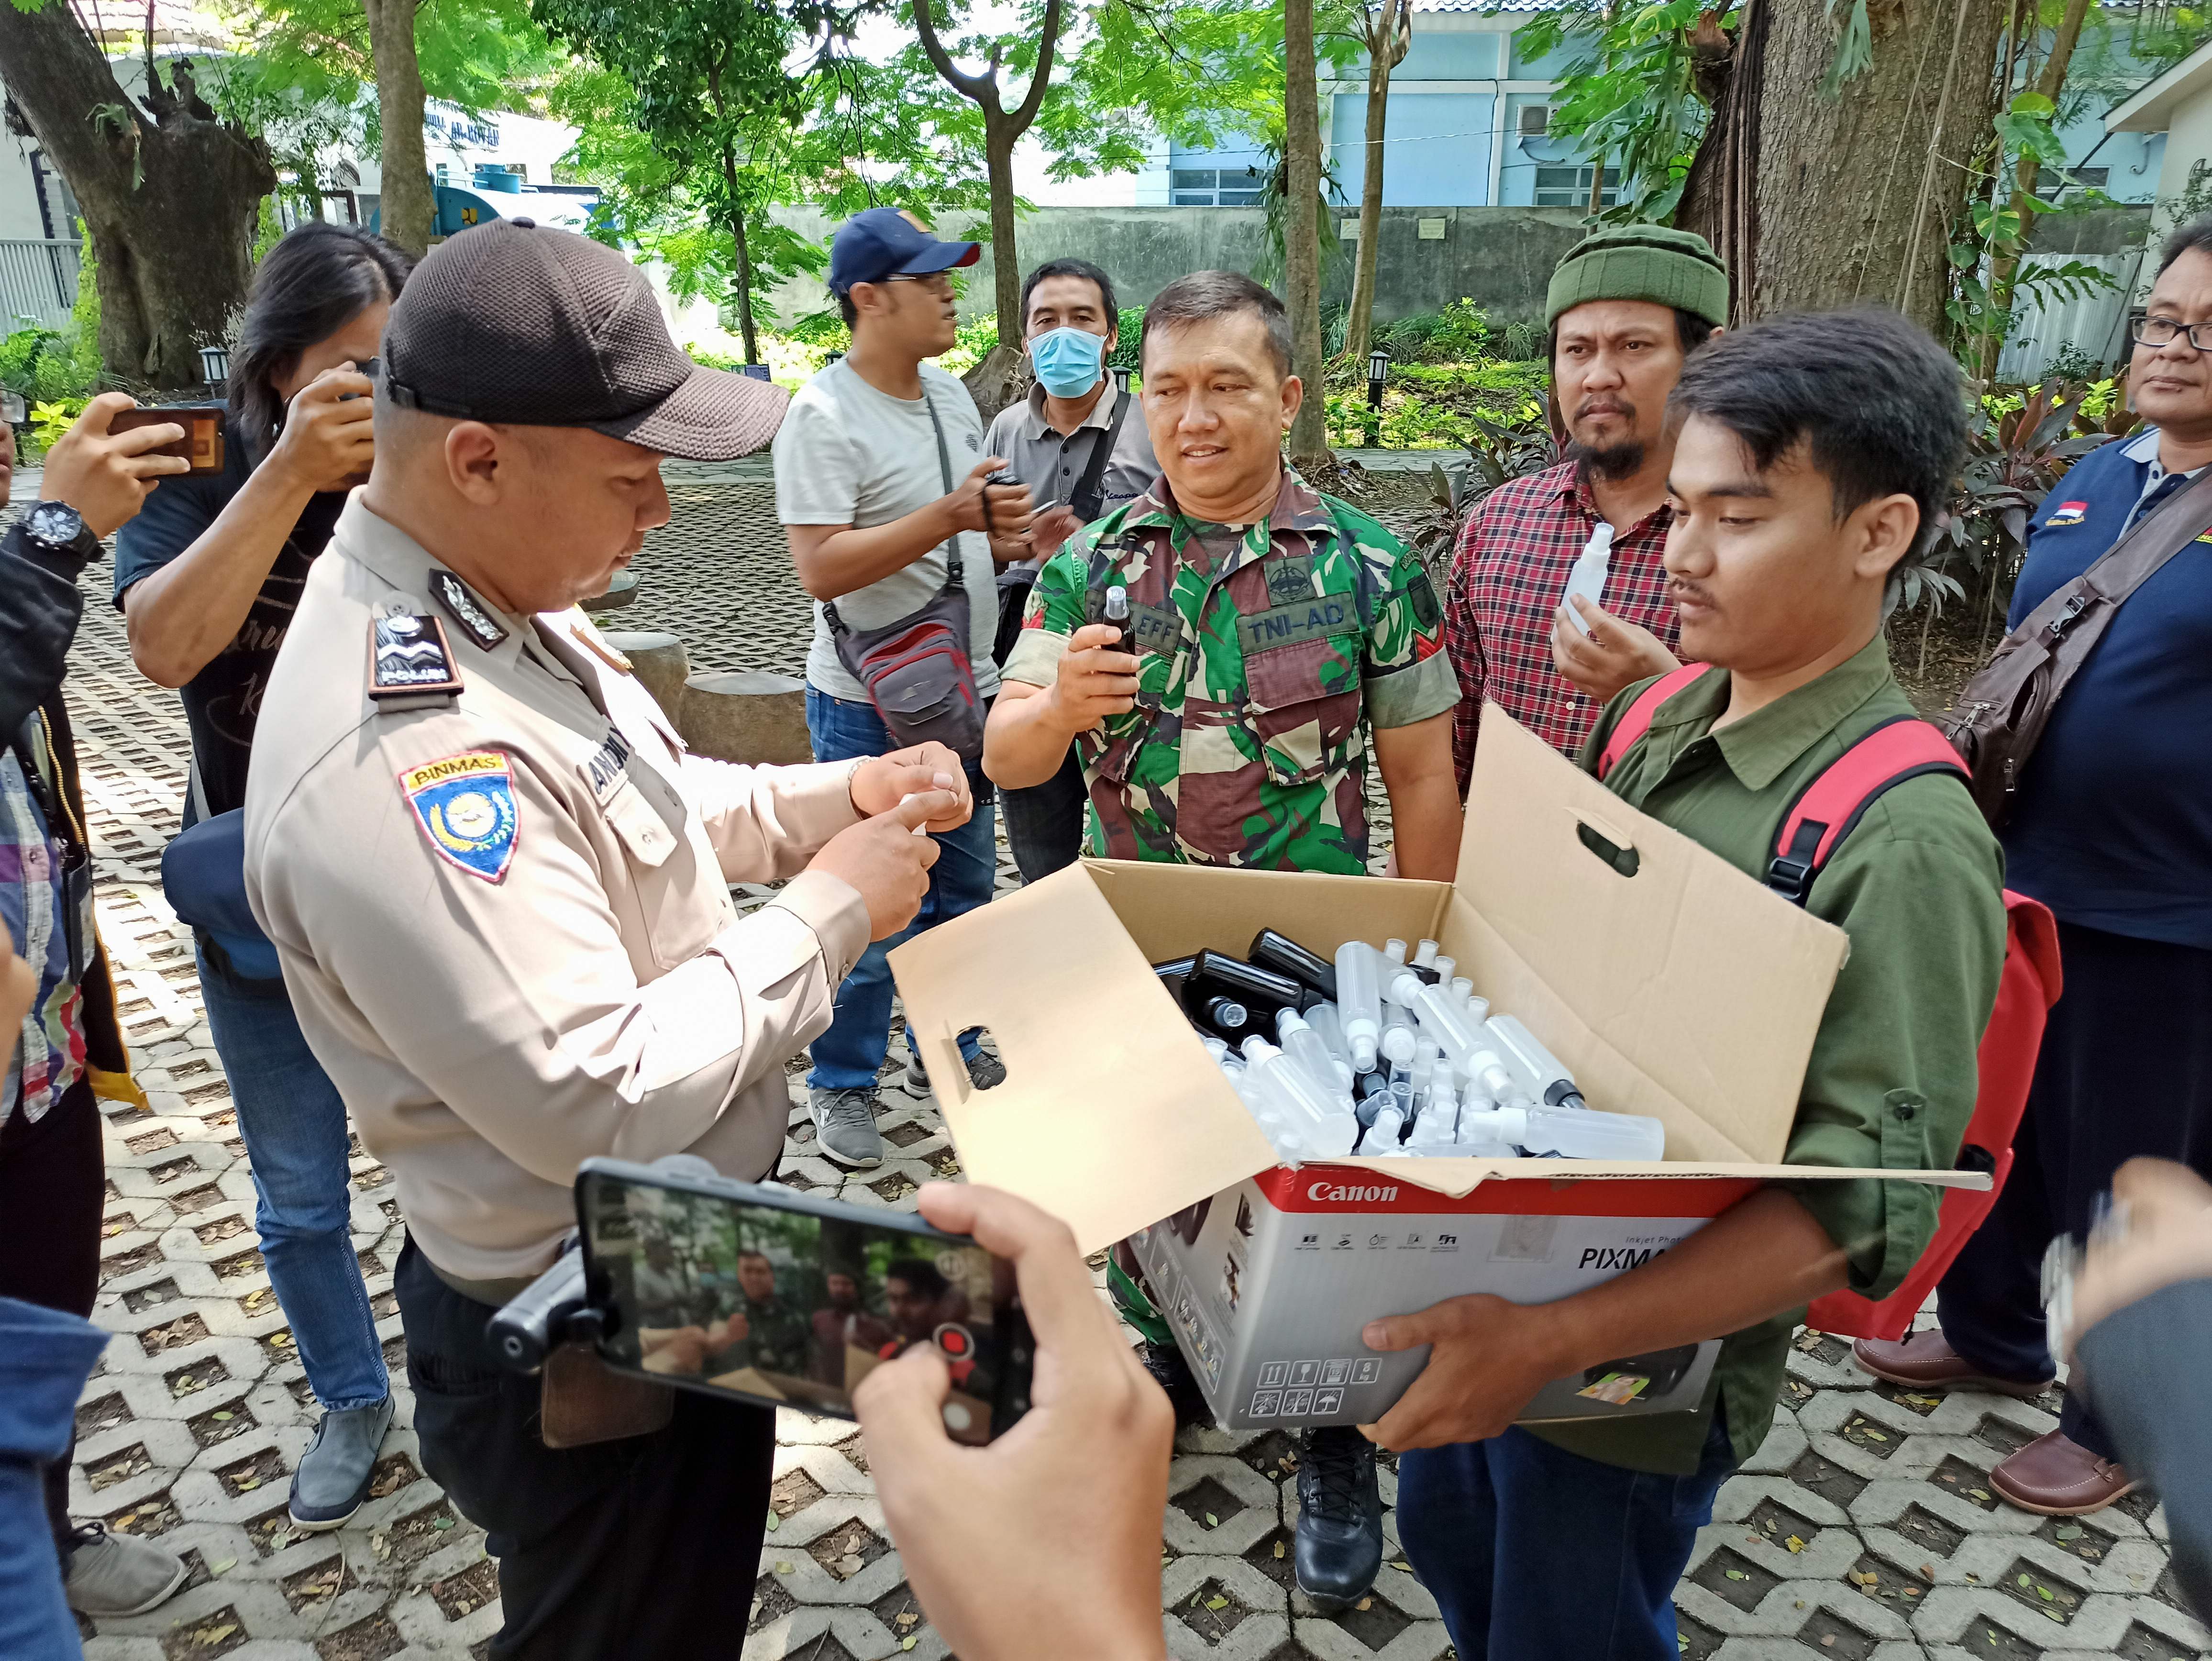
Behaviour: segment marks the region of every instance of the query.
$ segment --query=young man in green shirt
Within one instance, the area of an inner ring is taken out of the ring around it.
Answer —
[[[1439,1606],[1464,1661],[1668,1661],[1678,1654],[1671,1594],[1721,1482],[1759,1446],[1773,1419],[1790,1333],[1811,1299],[1843,1286],[1877,1298],[1893,1290],[1933,1235],[1937,1193],[1917,1184],[1872,1180],[1776,1184],[1758,1192],[1651,1263],[1558,1303],[1525,1307],[1475,1295],[1369,1325],[1364,1342],[1379,1351],[1434,1346],[1425,1372],[1369,1435],[1401,1452],[1397,1518],[1407,1555]],[[1763,876],[1784,812],[1804,785],[1874,727],[1914,712],[1893,678],[1881,627],[1885,585],[1938,508],[1964,447],[1966,405],[1956,368],[1925,334],[1893,313],[1869,310],[1782,319],[1719,340],[1690,362],[1670,399],[1672,526],[1663,559],[1681,623],[1682,657],[1714,667],[1660,708],[1649,733],[1606,776],[1610,789],[1755,877]],[[1809,1058],[1786,1164],[1910,1170],[1951,1165],[1977,1095],[1977,1047],[1994,1001],[2004,946],[2001,854],[1958,778],[1928,774],[1896,785],[1875,800],[1813,883],[1806,906],[1852,939]],[[1508,1427],[1540,1384],[1607,1359],[1725,1335],[1705,1412],[1535,1433]],[[1614,697],[1582,756],[1593,766],[1611,729],[1645,682]]]

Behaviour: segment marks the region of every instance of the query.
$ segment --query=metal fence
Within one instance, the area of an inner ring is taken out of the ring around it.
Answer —
[[[81,263],[80,244],[76,240],[0,239],[0,333],[21,326],[24,319],[58,329],[67,322],[76,298]]]
[[[2039,266],[2070,263],[2097,267],[2106,272],[2112,287],[2064,300],[2039,294],[2014,309],[2013,333],[2001,353],[1996,380],[2001,383],[2038,383],[2063,349],[2070,344],[2094,363],[2108,365],[2126,360],[2131,347],[2126,333],[2131,291],[2143,265],[2142,252],[2123,254],[2028,257],[2023,263],[2023,276]]]

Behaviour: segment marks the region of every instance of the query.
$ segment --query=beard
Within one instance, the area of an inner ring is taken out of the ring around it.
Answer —
[[[1589,446],[1571,441],[1566,448],[1567,458],[1575,463],[1583,477],[1611,481],[1629,478],[1640,469],[1648,455],[1648,446],[1642,441],[1631,438],[1604,446]]]

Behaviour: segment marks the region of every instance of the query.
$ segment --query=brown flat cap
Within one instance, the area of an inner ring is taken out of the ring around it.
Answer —
[[[696,365],[673,344],[647,277],[617,251],[568,231],[538,226],[527,217],[489,221],[447,240],[422,260],[393,306],[382,344],[382,393],[400,406],[459,418],[519,425],[586,427],[668,456],[702,460],[728,459],[759,450],[774,438],[789,396],[771,383]]]

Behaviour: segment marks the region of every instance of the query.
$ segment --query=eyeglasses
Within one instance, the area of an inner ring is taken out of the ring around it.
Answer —
[[[2163,348],[2185,334],[2191,348],[2201,352],[2212,353],[2212,320],[2185,326],[2170,318],[2151,317],[2138,321],[2132,329],[2132,338],[2138,344],[2155,348]]]
[[[893,274],[882,280],[887,283],[910,283],[921,285],[932,294],[943,297],[949,297],[952,291],[951,279],[942,271],[925,274]]]

